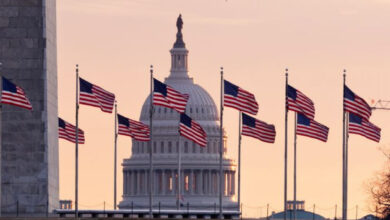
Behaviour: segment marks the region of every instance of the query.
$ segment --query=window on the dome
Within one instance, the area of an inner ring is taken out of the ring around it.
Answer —
[[[164,153],[164,142],[162,140],[161,145],[161,153]]]
[[[168,153],[172,153],[172,143],[170,140],[168,143]]]
[[[186,140],[184,143],[184,153],[188,153],[188,143]]]
[[[187,193],[189,190],[189,175],[190,174],[186,173],[184,179],[184,188]]]
[[[194,142],[193,142],[192,146],[193,150],[192,148],[192,153],[196,153],[196,146]]]
[[[139,153],[138,152],[137,145],[136,147],[134,144],[133,149],[133,154]]]
[[[173,188],[173,179],[172,174],[167,174],[169,175],[168,178],[168,191],[171,192],[172,192]]]
[[[155,142],[153,142],[153,153],[156,153],[157,151],[157,143]]]

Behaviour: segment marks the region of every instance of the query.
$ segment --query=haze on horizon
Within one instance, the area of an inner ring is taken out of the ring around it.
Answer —
[[[277,134],[275,145],[268,144],[243,136],[242,149],[242,197],[244,216],[258,217],[266,214],[265,206],[269,202],[272,211],[281,211],[283,207],[284,104],[285,67],[289,68],[289,83],[310,97],[315,103],[317,121],[328,126],[330,130],[328,142],[324,143],[304,137],[298,137],[298,200],[306,200],[306,209],[312,211],[312,205],[316,203],[316,212],[326,217],[334,218],[334,205],[338,205],[338,216],[341,216],[342,70],[347,68],[347,85],[368,102],[379,99],[390,100],[389,75],[390,41],[390,0],[340,0],[319,1],[299,0],[295,1],[281,0],[212,1],[202,0],[179,1],[145,0],[68,0],[57,2],[59,116],[74,124],[75,104],[75,63],[79,64],[81,76],[115,94],[118,101],[118,112],[133,119],[139,119],[141,107],[149,92],[149,65],[154,64],[155,77],[162,80],[169,75],[170,63],[170,50],[175,40],[177,15],[181,12],[184,22],[183,35],[189,54],[189,75],[210,93],[219,109],[219,70],[222,65],[225,70],[225,78],[254,93],[259,104],[259,112],[256,118],[275,125]],[[113,206],[113,166],[114,114],[107,114],[86,106],[80,106],[80,128],[85,131],[86,144],[80,147],[79,208],[102,208],[105,200],[107,209]],[[359,205],[359,218],[368,213],[367,193],[364,185],[378,171],[384,168],[385,158],[377,148],[390,145],[390,111],[373,111],[371,121],[382,129],[382,138],[379,144],[355,135],[350,135],[349,148],[349,218],[355,217],[354,206]],[[74,145],[60,140],[60,198],[74,200]],[[228,156],[237,159],[238,114],[235,110],[224,108],[224,126],[228,135]],[[118,140],[118,201],[122,198],[122,184],[121,161],[131,155],[131,138],[120,136]],[[289,113],[289,185],[288,198],[293,199],[292,186],[293,113]]]

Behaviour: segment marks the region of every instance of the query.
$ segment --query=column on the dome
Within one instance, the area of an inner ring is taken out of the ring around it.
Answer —
[[[223,192],[222,190],[222,196],[226,195],[227,187],[227,180],[226,176],[227,176],[226,170],[222,170],[223,180],[222,185],[223,183],[222,188]]]
[[[175,170],[173,169],[171,169],[171,185],[172,183],[171,187],[172,185],[171,191],[171,195],[174,195],[175,193],[176,186],[175,181]]]
[[[203,194],[203,171],[204,170],[200,169],[199,174],[199,179],[198,183],[199,181],[198,194]]]
[[[142,195],[142,191],[141,180],[141,171],[143,170],[137,170],[137,190],[136,190],[138,195]]]
[[[123,195],[125,196],[127,193],[127,187],[126,189],[127,183],[127,171],[123,170]]]
[[[126,185],[128,192],[129,195],[132,195],[133,193],[133,185],[134,187],[133,180],[133,173],[130,169],[128,172],[128,177],[127,175],[128,180],[128,184]]]
[[[210,189],[212,196],[215,192],[214,185],[214,177],[215,179],[214,175],[215,175],[213,170],[211,170],[210,173],[211,178],[210,179]]]
[[[133,174],[134,172],[134,182],[133,180],[134,186],[134,195],[138,195],[138,171],[136,170],[134,170]]]
[[[194,170],[194,185],[195,183],[194,190],[194,194],[198,194],[199,192],[199,170]]]
[[[189,194],[192,195],[193,193],[193,171],[194,170],[190,169],[188,181],[189,183]]]
[[[211,170],[208,170],[207,173],[208,177],[207,192],[210,196],[212,193],[211,188],[212,190],[211,185],[212,187],[211,180]]]
[[[126,190],[126,194],[129,195],[130,195],[131,191],[130,192],[130,187],[132,184],[130,180],[130,170],[126,170],[126,177],[125,175],[126,179],[126,185],[125,183],[124,187]]]
[[[144,194],[147,195],[148,195],[148,189],[147,191],[148,181],[148,170],[144,170],[144,188],[143,186],[144,190]]]
[[[203,170],[202,173],[202,188],[201,193],[204,194],[202,195],[207,194],[206,189],[207,185],[207,181],[206,170]]]
[[[235,195],[235,171],[232,171],[232,195]]]
[[[142,170],[138,170],[137,173],[138,179],[137,177],[138,185],[137,183],[138,187],[138,194],[142,195],[143,193],[143,186],[144,188],[143,184],[142,175]]]
[[[228,192],[227,193],[229,197],[231,194],[232,181],[231,180],[231,172],[229,169],[228,173],[228,177],[227,175],[229,184],[228,187]]]

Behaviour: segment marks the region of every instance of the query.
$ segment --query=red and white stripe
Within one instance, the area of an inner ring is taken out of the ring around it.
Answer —
[[[103,112],[112,113],[113,107],[115,100],[115,96],[114,94],[107,91],[98,86],[94,85],[93,84],[92,90],[92,94],[86,92],[80,91],[80,98],[79,103],[82,104],[96,107],[100,108]]]
[[[76,127],[66,122],[65,123],[65,129],[61,127],[59,127],[59,138],[61,138],[69,141],[73,143],[76,143]],[[78,143],[80,144],[84,144],[85,142],[84,132],[80,129],[78,129]]]
[[[254,129],[253,127],[243,124],[242,127],[242,135],[243,135],[255,138],[260,140],[264,142],[270,143],[274,143],[275,141],[275,139],[276,133],[274,125],[271,125],[264,122],[256,119],[256,124]]]
[[[259,107],[254,95],[251,93],[243,89],[239,88],[238,89],[237,97],[231,95],[226,93],[224,95],[224,106],[234,108],[238,110],[249,114],[256,115]]]
[[[119,124],[118,129],[118,134],[121,135],[128,136],[138,141],[150,141],[150,131],[149,126],[137,121],[129,119],[129,127],[125,126],[127,125]]]
[[[350,112],[360,116],[367,120],[369,120],[370,117],[372,112],[371,113],[371,108],[364,99],[360,98],[359,96],[355,95],[355,99],[354,101],[347,98],[344,98],[344,111]]]
[[[288,110],[289,110],[301,113],[303,114],[310,119],[314,119],[315,111],[315,109],[313,101],[301,92],[298,90],[296,90],[296,96],[297,94],[296,100],[292,99],[293,98],[288,97]]]
[[[349,121],[349,125],[348,130],[350,134],[355,134],[363,136],[367,138],[368,139],[378,142],[380,141],[381,133],[381,129],[375,125],[364,119],[363,119],[361,124],[350,122]]]
[[[30,110],[32,110],[32,106],[30,102],[26,96],[25,93],[23,89],[17,86],[16,87],[17,91],[18,92],[14,93],[4,90],[2,91],[1,102],[1,103],[14,105],[16,106]]]
[[[174,89],[167,85],[167,97],[162,94],[157,92],[153,92],[153,104],[156,105],[164,106],[165,107],[174,109],[180,113],[185,113],[187,102],[189,98],[189,94],[182,94]]]
[[[329,128],[313,120],[310,120],[310,126],[309,126],[302,124],[297,124],[297,128],[296,133],[298,135],[304,136],[320,140],[321,141],[326,142],[328,137],[329,129]]]
[[[207,143],[207,134],[199,124],[193,120],[191,122],[191,127],[187,127],[184,123],[180,123],[179,129],[180,135],[184,136],[185,137],[194,142],[202,147],[206,147]]]

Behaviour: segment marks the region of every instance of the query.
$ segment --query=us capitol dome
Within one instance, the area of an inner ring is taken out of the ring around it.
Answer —
[[[171,55],[171,66],[170,75],[165,79],[165,83],[182,93],[190,95],[186,110],[186,114],[199,123],[207,133],[207,139],[208,143],[206,147],[202,147],[183,137],[178,134],[179,114],[175,110],[159,106],[154,106],[153,123],[153,186],[153,209],[166,210],[174,210],[178,209],[189,210],[219,210],[219,138],[220,132],[218,112],[216,105],[208,92],[194,82],[193,78],[188,76],[188,54],[181,31],[182,25],[181,17],[178,17],[178,31],[174,45],[170,51]],[[149,178],[149,161],[148,142],[141,142],[133,140],[131,158],[123,160],[123,199],[119,205],[119,209],[149,209],[149,202],[148,184]],[[235,185],[236,165],[233,160],[227,158],[226,134],[224,134],[223,170],[224,176],[223,199],[223,211],[238,210],[236,199]],[[149,125],[150,96],[148,97],[142,107],[140,121]],[[178,167],[178,150],[181,150],[181,196],[179,205],[177,201]]]

